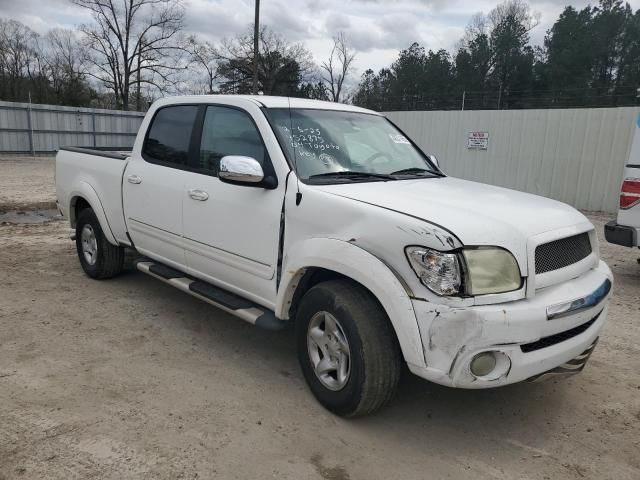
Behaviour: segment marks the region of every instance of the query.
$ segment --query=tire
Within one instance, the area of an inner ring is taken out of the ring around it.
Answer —
[[[352,281],[340,279],[319,283],[310,289],[301,300],[296,317],[296,337],[298,357],[304,376],[312,392],[320,403],[334,414],[345,417],[355,417],[371,414],[389,403],[396,392],[401,372],[402,359],[395,333],[386,314],[380,304],[366,289]],[[330,365],[340,365],[335,371],[319,374],[321,362],[325,356],[341,362],[329,360]],[[345,341],[348,352],[348,367],[345,381],[344,355]],[[320,336],[321,331],[335,333]],[[333,329],[333,320],[337,320],[337,326]],[[324,356],[323,351],[330,354]]]
[[[81,266],[86,274],[90,277],[96,279],[106,279],[111,278],[122,272],[124,261],[124,248],[119,246],[114,246],[107,241],[99,222],[94,212],[91,208],[86,208],[80,212],[76,224],[76,247]],[[93,251],[93,256],[87,253]]]

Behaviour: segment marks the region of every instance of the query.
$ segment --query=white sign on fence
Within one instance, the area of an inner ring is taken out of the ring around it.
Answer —
[[[469,132],[468,136],[467,149],[476,149],[487,150],[488,148],[489,132]]]

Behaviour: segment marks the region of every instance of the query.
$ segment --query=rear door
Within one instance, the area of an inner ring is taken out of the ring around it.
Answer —
[[[143,254],[173,266],[183,268],[185,263],[184,250],[182,243],[182,209],[186,182],[188,174],[191,139],[198,109],[195,105],[173,105],[159,108],[150,123],[140,156],[132,157],[126,169],[123,181],[123,202],[127,227],[137,250]]]
[[[273,134],[267,129],[261,132],[251,114],[246,110],[228,105],[207,105],[202,112],[204,117],[198,150],[196,170],[186,177],[183,208],[185,257],[190,273],[246,296],[260,303],[267,304],[275,298],[275,277],[277,265],[281,215],[284,193],[284,182],[280,181],[276,187],[275,174],[268,150],[263,140],[263,135]],[[259,184],[231,184],[221,181],[218,177],[220,159],[227,155],[239,155],[252,157],[260,163],[266,176],[274,176],[274,184],[267,188]],[[255,115],[262,115],[258,110]]]

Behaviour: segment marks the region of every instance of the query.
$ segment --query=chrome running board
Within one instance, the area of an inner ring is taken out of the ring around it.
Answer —
[[[257,304],[238,295],[203,281],[192,278],[184,273],[150,259],[143,257],[134,261],[136,269],[148,275],[158,279],[186,293],[210,304],[253,325],[267,330],[276,331],[284,329],[287,323],[276,318],[273,312]]]

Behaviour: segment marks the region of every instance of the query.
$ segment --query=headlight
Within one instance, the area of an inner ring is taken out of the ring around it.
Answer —
[[[502,293],[518,289],[521,285],[521,277],[519,268],[515,259],[511,253],[506,250],[495,247],[480,247],[469,249],[464,249],[463,254],[467,269],[467,273],[465,289],[467,294],[476,295],[494,293]]]
[[[521,274],[516,261],[512,254],[506,250],[496,247],[477,247],[464,249],[459,253],[446,253],[424,247],[414,246],[405,247],[406,254],[412,268],[423,284],[436,294],[449,296],[458,294],[475,295],[503,293],[519,289],[521,285]]]
[[[408,260],[414,271],[424,285],[438,295],[454,295],[460,292],[461,283],[461,272],[459,260],[456,254],[439,252],[425,247],[410,246],[405,249]]]

